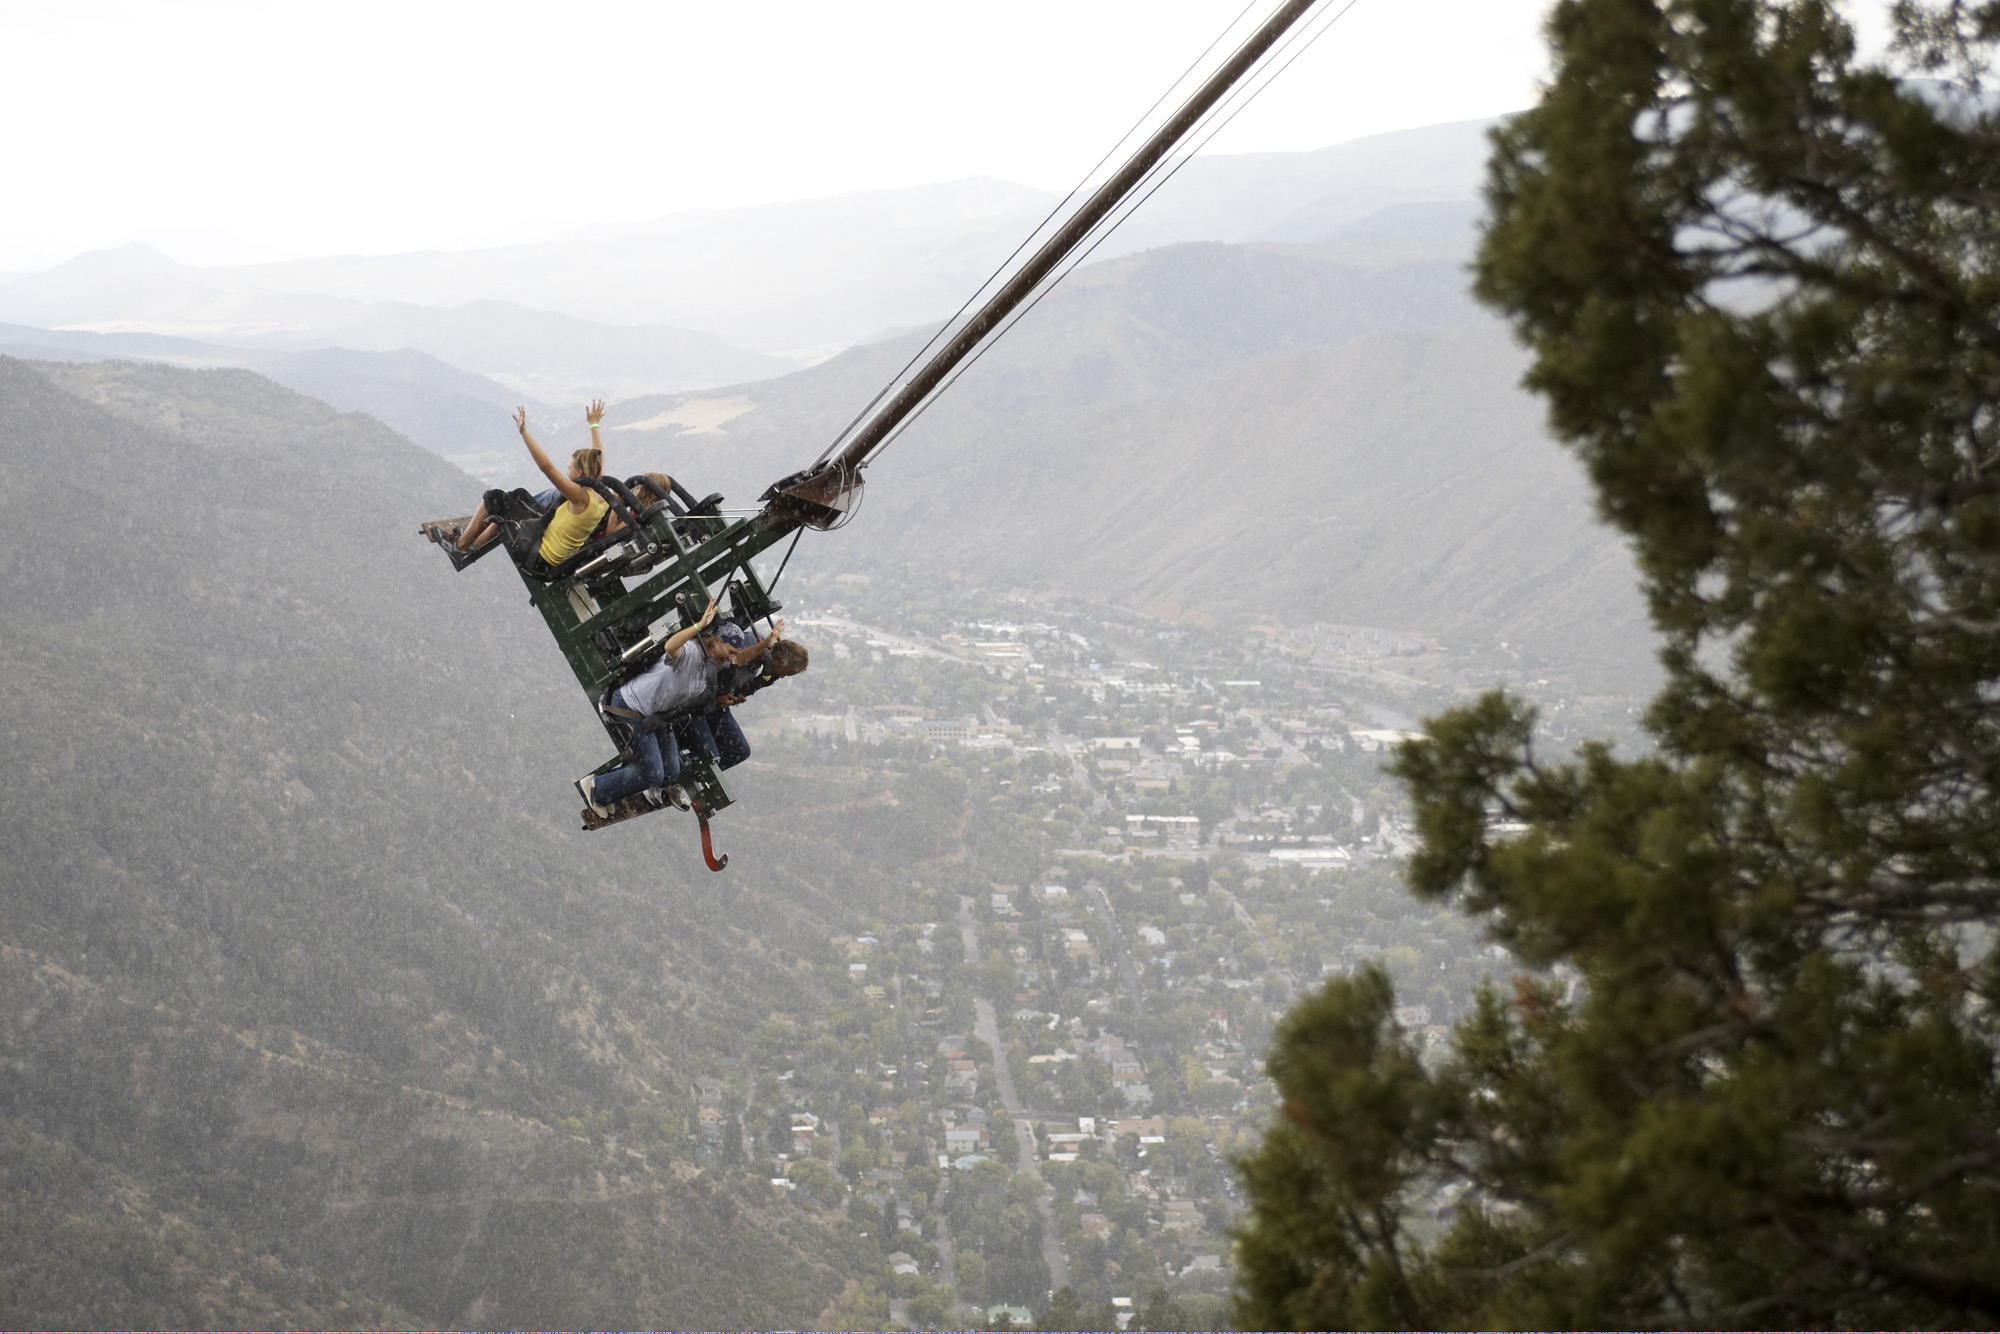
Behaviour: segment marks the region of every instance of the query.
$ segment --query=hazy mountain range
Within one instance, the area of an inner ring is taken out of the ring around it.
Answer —
[[[56,268],[0,286],[0,318],[53,329],[163,333],[236,349],[239,362],[259,352],[338,346],[361,351],[419,350],[473,372],[501,379],[516,392],[536,397],[578,398],[591,392],[616,394],[769,375],[797,364],[731,345],[713,334],[658,324],[614,326],[492,299],[438,307],[399,301],[368,301],[264,289],[232,280],[226,272],[179,265],[150,247],[136,244],[82,255]]]
[[[49,329],[168,334],[246,350],[301,350],[332,345],[366,352],[414,349],[550,402],[664,391],[764,378],[895,329],[938,319],[957,306],[1048,212],[1058,193],[997,181],[976,179],[596,227],[535,244],[474,251],[333,257],[242,267],[183,266],[144,244],[87,253],[47,271],[0,282],[0,320]],[[1096,259],[1184,241],[1315,240],[1409,204],[1458,204],[1461,231],[1478,188],[1486,122],[1466,122],[1362,139],[1313,152],[1196,157],[1096,252]]]
[[[852,343],[893,327],[931,320],[954,308],[1054,205],[1061,194],[990,179],[973,180],[738,209],[694,211],[640,223],[599,226],[536,244],[457,253],[315,259],[232,271],[231,279],[274,290],[449,306],[489,296],[614,324],[654,321],[709,330],[739,344],[776,352]],[[1192,159],[1096,252],[1100,260],[1176,241],[1320,240],[1339,227],[1392,205],[1473,199],[1481,179],[1488,122],[1463,122],[1359,139],[1313,152],[1202,156]]]

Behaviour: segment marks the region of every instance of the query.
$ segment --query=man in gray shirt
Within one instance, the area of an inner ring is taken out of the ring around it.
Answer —
[[[636,726],[643,716],[678,712],[698,703],[711,691],[714,663],[734,661],[734,650],[718,637],[702,635],[717,615],[717,601],[712,598],[701,619],[668,638],[661,662],[611,693],[608,703],[613,725],[624,729],[625,741],[633,756],[632,762],[606,774],[581,778],[574,784],[588,806],[600,817],[609,817],[616,802],[649,788],[675,784],[681,769],[679,745],[671,729],[643,730]],[[669,800],[679,794],[670,787]]]

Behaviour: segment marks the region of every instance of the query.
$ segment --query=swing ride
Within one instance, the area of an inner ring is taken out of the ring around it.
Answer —
[[[1335,8],[1333,0],[1284,0],[1119,166],[1072,209],[1080,184],[810,465],[769,485],[750,516],[727,517],[719,494],[698,501],[675,480],[670,496],[641,504],[641,479],[582,478],[619,520],[557,566],[545,566],[536,553],[546,515],[528,508],[494,516],[501,536],[452,559],[460,570],[497,548],[507,549],[565,658],[620,752],[593,772],[602,776],[629,761],[630,750],[601,706],[611,691],[658,662],[669,637],[700,620],[713,599],[727,619],[746,629],[781,610],[772,593],[804,530],[829,531],[848,521],[860,500],[868,464],[1016,322],[1354,2]],[[713,851],[709,820],[733,801],[715,761],[698,747],[685,747],[679,784],[699,822],[704,857],[712,871],[728,864]],[[586,807],[583,828],[597,829],[668,807],[655,788],[620,800],[604,816]],[[768,584],[752,561],[789,539],[791,544]],[[1324,21],[1300,26],[1315,7]]]

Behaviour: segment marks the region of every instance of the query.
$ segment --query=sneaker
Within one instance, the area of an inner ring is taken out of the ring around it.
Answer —
[[[688,798],[679,784],[666,786],[662,791],[667,801],[678,809],[684,810],[690,810],[691,806]]]
[[[595,798],[594,789],[595,775],[587,775],[576,780],[574,785],[588,808],[601,818],[609,818],[613,813],[611,808],[600,804]]]

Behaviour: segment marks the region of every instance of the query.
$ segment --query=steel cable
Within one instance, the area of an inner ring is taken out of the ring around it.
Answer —
[[[1140,116],[1116,143],[1104,150],[1104,155],[1072,186],[1069,192],[1056,201],[1056,205],[1048,211],[1048,215],[1034,225],[1034,230],[1023,236],[1018,245],[1000,263],[972,293],[957,310],[952,311],[952,317],[938,327],[938,332],[934,332],[926,344],[917,350],[888,381],[864,407],[854,415],[854,419],[840,429],[833,442],[820,451],[820,456],[811,461],[814,468],[818,468],[840,445],[856,427],[860,425],[884,398],[902,382],[902,378],[910,373],[910,369],[917,364],[937,345],[939,340],[948,334],[972,306],[972,302],[976,302],[994,286],[994,281],[1007,271],[1011,263],[1020,258],[1020,254],[1038,236],[1055,220],[1070,203],[1096,176],[1120,149],[1132,142],[1132,138],[1148,120],[1152,120],[1152,114],[1160,109],[1160,105],[1174,95],[1174,91],[1188,81],[1188,74],[1192,74],[1204,60],[1208,60],[1208,54],[1244,19],[1244,15],[1256,7],[1256,0],[1250,0],[1222,30],[1202,50],[1202,54],[1196,57],[1172,84],[1166,85],[1166,92],[1162,92]]]
[[[1221,100],[1189,130],[1188,139],[1200,139],[1193,147],[1172,158],[1165,158],[1134,185],[1129,204],[1123,203],[1078,248],[1076,255],[1055,273],[972,354],[880,443],[861,466],[862,470],[875,461],[955,383],[1111,235],[1279,76],[1360,1],[1348,0],[1307,39],[1303,27],[1288,35],[1251,72],[1244,83]],[[1277,63],[1289,46],[1299,46],[1282,64]],[[1211,130],[1206,127],[1227,109],[1227,114]]]

